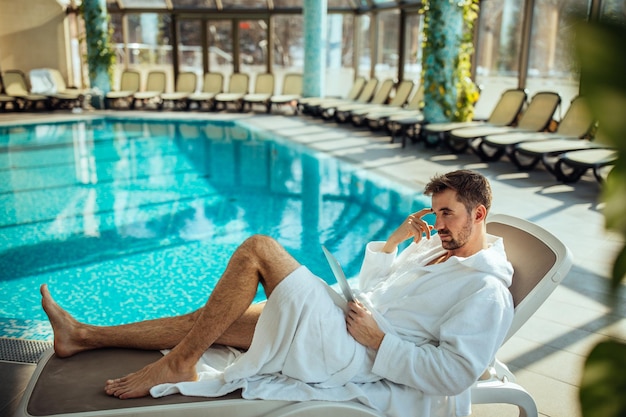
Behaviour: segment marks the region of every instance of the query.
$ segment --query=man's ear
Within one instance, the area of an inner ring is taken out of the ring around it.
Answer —
[[[481,204],[482,205],[480,205],[476,207],[474,216],[476,221],[478,222],[485,221],[487,216],[487,210],[485,206]]]

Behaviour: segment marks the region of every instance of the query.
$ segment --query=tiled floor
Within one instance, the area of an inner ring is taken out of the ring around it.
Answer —
[[[549,230],[567,244],[574,256],[574,266],[562,284],[522,329],[503,346],[498,356],[511,367],[518,380],[535,398],[541,415],[555,417],[580,417],[577,394],[582,368],[587,352],[599,341],[611,336],[626,342],[626,300],[622,291],[615,312],[608,307],[608,274],[622,238],[605,232],[599,186],[590,176],[573,185],[558,184],[549,173],[540,168],[528,173],[520,173],[506,160],[485,164],[472,154],[452,155],[441,149],[426,149],[420,144],[411,144],[404,148],[397,144],[390,144],[388,136],[346,126],[340,126],[303,116],[229,114],[225,117],[245,118],[248,123],[277,133],[312,147],[348,160],[367,169],[373,170],[421,190],[426,181],[434,174],[460,168],[468,168],[480,171],[490,179],[494,193],[493,213],[506,213],[533,221]],[[33,366],[0,363],[0,415],[11,415],[25,378],[32,370]],[[475,407],[475,416],[501,416],[518,415],[512,406],[484,405]],[[218,117],[214,114],[173,112],[145,112],[146,117]],[[0,114],[0,124],[21,119],[48,117],[42,114],[25,114]],[[56,114],[53,118],[73,116]]]

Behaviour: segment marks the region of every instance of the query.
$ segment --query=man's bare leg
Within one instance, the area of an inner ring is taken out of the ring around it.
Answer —
[[[123,399],[147,396],[151,387],[163,383],[172,383],[196,380],[195,364],[206,349],[221,340],[250,341],[255,329],[245,325],[244,314],[248,312],[260,281],[268,297],[282,280],[300,266],[275,240],[264,236],[253,236],[245,242],[235,251],[225,271],[206,304],[199,312],[198,316],[190,330],[168,355],[136,372],[119,379],[107,381],[105,387],[106,393]]]
[[[177,345],[187,334],[200,314],[200,310],[180,316],[163,318],[116,326],[95,326],[82,323],[76,320],[56,303],[50,294],[47,285],[43,284],[40,289],[42,296],[42,306],[48,317],[53,329],[55,354],[60,357],[68,357],[83,351],[106,347],[114,347],[153,350],[170,349]],[[215,343],[246,349],[250,346],[251,337],[263,307],[262,303],[251,306]]]

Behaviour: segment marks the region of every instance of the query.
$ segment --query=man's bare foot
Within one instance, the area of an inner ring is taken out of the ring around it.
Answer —
[[[156,362],[149,365],[136,372],[119,379],[107,380],[105,386],[105,392],[109,395],[117,397],[121,399],[127,399],[147,396],[152,387],[163,383],[175,383],[189,381],[195,381],[197,377],[194,366],[188,369],[182,369],[185,367],[175,366],[169,359],[167,355]]]
[[[45,283],[40,288],[42,299],[42,306],[49,319],[53,329],[54,337],[54,346],[55,354],[60,357],[68,357],[85,350],[90,349],[82,344],[81,345],[79,334],[81,324],[77,321],[57,304],[52,297]]]

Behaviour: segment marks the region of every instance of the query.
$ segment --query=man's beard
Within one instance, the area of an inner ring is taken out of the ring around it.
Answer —
[[[450,239],[445,241],[442,240],[442,247],[447,250],[455,250],[460,248],[465,245],[468,241],[471,235],[472,229],[472,223],[469,219],[457,236],[452,235],[448,229],[444,229],[437,232],[440,234],[446,235],[446,237]]]

